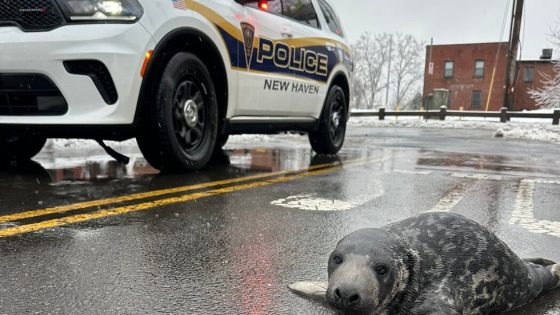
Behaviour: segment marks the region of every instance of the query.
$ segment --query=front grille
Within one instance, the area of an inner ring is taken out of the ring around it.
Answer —
[[[64,115],[68,109],[67,103],[60,91],[49,78],[41,74],[0,74],[0,115],[5,116],[53,116]]]
[[[22,30],[29,31],[42,31],[51,30],[63,24],[64,21],[61,13],[54,1],[56,0],[0,0],[0,25],[18,25]]]

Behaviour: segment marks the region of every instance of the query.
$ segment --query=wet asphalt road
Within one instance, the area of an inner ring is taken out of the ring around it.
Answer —
[[[293,281],[326,279],[326,261],[336,242],[347,233],[363,227],[376,227],[429,210],[450,211],[465,215],[487,226],[523,257],[545,257],[560,261],[560,145],[493,138],[490,131],[458,130],[352,128],[343,152],[336,158],[314,157],[304,137],[282,136],[273,138],[233,139],[206,170],[188,175],[163,175],[150,168],[133,147],[124,150],[133,157],[131,166],[121,166],[111,161],[98,149],[57,152],[44,151],[31,164],[0,170],[0,235],[5,234],[0,240],[0,314],[94,314],[101,313],[140,314],[163,313],[186,314],[333,314],[320,305],[303,300],[288,292],[285,286]],[[560,314],[560,290],[543,297],[515,314]],[[309,168],[310,172],[289,173]]]

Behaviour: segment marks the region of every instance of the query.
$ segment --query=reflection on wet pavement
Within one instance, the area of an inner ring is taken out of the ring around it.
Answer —
[[[418,161],[418,166],[426,166],[442,168],[449,167],[469,168],[474,170],[503,171],[526,172],[528,173],[535,171],[529,162],[521,158],[514,158],[506,156],[464,153],[442,152],[420,150],[421,157]]]
[[[34,161],[8,165],[0,165],[0,184],[9,180],[12,184],[23,185],[27,182],[49,183],[54,186],[58,185],[102,182],[131,179],[139,179],[145,177],[153,177],[159,174],[157,170],[151,167],[141,155],[131,156],[130,164],[124,165],[106,157],[97,157],[86,159],[77,158],[73,159],[60,159],[53,161],[42,159]],[[340,156],[314,156],[310,150],[285,150],[264,148],[256,149],[236,149],[217,152],[204,172],[218,172],[239,173],[274,172],[282,170],[300,170],[314,165],[341,161]],[[171,177],[179,175],[163,174],[161,175]],[[193,174],[182,174],[181,176],[189,177]],[[348,158],[356,158],[356,156],[348,156]]]

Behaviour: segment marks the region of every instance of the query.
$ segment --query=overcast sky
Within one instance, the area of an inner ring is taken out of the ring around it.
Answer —
[[[349,39],[353,43],[365,30],[372,33],[397,32],[413,34],[418,38],[427,42],[433,37],[435,44],[444,44],[499,41],[507,0],[336,0],[331,0],[341,19]],[[542,48],[553,47],[547,37],[552,27],[560,21],[560,0],[525,0],[525,34],[523,52],[523,59],[539,59]],[[509,34],[509,23],[502,41],[507,41]],[[508,21],[511,16],[511,6],[508,10]]]

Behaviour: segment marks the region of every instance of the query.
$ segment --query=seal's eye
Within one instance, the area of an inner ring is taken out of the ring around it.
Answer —
[[[378,275],[383,276],[387,274],[388,270],[388,268],[384,265],[378,265],[375,267],[375,271]]]
[[[342,257],[337,255],[337,257],[336,255],[333,259],[333,262],[337,265],[339,265],[343,263],[343,259]]]

